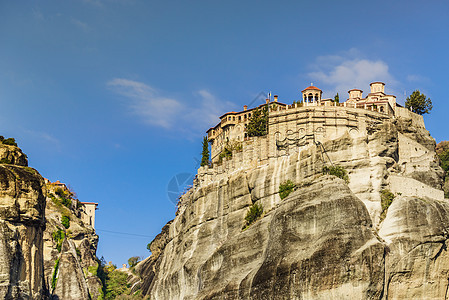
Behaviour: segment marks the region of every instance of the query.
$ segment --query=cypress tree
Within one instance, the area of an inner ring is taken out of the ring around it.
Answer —
[[[202,145],[203,147],[202,153],[201,166],[204,166],[209,165],[209,158],[210,154],[209,151],[208,138],[205,136],[204,136]]]

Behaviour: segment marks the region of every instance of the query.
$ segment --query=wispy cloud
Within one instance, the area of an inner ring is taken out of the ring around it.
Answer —
[[[171,129],[175,128],[182,131],[190,133],[197,132],[203,133],[203,131],[218,122],[218,117],[226,108],[233,107],[233,104],[229,102],[223,102],[206,90],[200,90],[192,93],[191,97],[184,98],[181,100],[174,97],[167,96],[165,92],[159,90],[145,83],[123,78],[116,78],[107,82],[107,86],[127,100],[125,104],[132,114],[139,116],[142,121],[148,125]]]
[[[320,84],[324,84],[327,88],[326,92],[331,96],[337,92],[342,93],[354,88],[359,88],[363,89],[368,87],[370,82],[377,81],[382,81],[387,83],[390,88],[398,83],[389,70],[388,64],[381,60],[373,60],[365,58],[357,49],[351,49],[341,54],[317,57],[316,62],[310,66],[314,71],[307,74],[308,78],[315,80]]]
[[[83,22],[82,21],[72,17],[70,20],[71,24],[72,24],[81,29],[85,31],[88,31],[90,28],[87,23]]]
[[[34,139],[40,143],[47,145],[50,145],[52,149],[59,151],[61,151],[61,144],[60,140],[55,137],[51,134],[46,132],[27,129],[23,129],[24,133],[28,135],[30,138]]]
[[[32,14],[35,19],[39,21],[43,21],[45,19],[43,14],[40,9],[37,8],[33,8],[32,10]]]

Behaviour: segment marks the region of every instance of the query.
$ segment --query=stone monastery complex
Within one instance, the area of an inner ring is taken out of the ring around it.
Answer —
[[[250,109],[245,105],[243,111],[226,113],[220,117],[221,121],[214,127],[207,131],[209,141],[211,145],[211,157],[212,163],[217,163],[220,155],[228,143],[241,142],[248,160],[263,160],[287,154],[293,151],[300,151],[301,147],[317,141],[321,142],[338,138],[347,132],[352,136],[362,135],[371,127],[380,123],[385,119],[403,115],[411,117],[424,126],[422,116],[413,113],[396,103],[396,96],[385,94],[385,84],[381,82],[372,82],[370,86],[370,93],[363,99],[363,91],[359,89],[348,90],[349,98],[343,103],[334,102],[333,99],[322,99],[322,90],[314,86],[310,86],[302,91],[302,101],[291,105],[285,104],[278,101],[278,96],[274,95],[274,100],[266,99],[266,104]],[[246,128],[255,109],[259,109],[268,106],[269,115],[268,122],[268,134],[264,137],[248,138]]]
[[[358,155],[356,147],[347,151],[344,156],[335,157],[335,154],[328,153],[334,143],[347,139],[349,144],[353,141],[368,141],[370,135],[377,131],[380,126],[396,119],[409,120],[411,126],[425,131],[423,117],[396,103],[396,97],[385,93],[385,83],[374,82],[370,84],[370,92],[363,98],[363,91],[358,89],[350,89],[348,99],[340,104],[330,99],[322,99],[322,90],[312,85],[302,91],[302,100],[289,105],[279,101],[276,94],[273,100],[266,99],[266,103],[250,109],[245,105],[243,111],[226,113],[220,117],[220,123],[206,131],[211,148],[211,166],[200,167],[196,178],[197,182],[206,185],[221,179],[225,180],[231,174],[240,170],[249,170],[268,165],[273,165],[280,170],[288,166],[287,160],[302,161],[302,167],[298,167],[300,171],[296,176],[296,182],[322,172],[323,166],[331,164],[334,159],[349,162]],[[430,169],[429,161],[434,161],[434,154],[421,144],[407,137],[403,134],[399,134],[399,162],[406,174]],[[389,178],[390,190],[404,195],[429,196],[439,200],[444,198],[444,192],[411,178],[397,176],[393,174]],[[267,135],[248,137],[246,128],[256,109],[265,109],[268,108]],[[368,177],[349,173],[351,180],[350,187],[356,191],[360,181],[373,180]],[[380,186],[383,178],[378,174],[379,180],[376,184]],[[228,151],[231,146],[232,155],[223,155]]]

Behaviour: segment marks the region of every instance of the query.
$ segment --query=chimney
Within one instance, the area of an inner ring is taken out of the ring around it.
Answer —
[[[266,100],[266,104],[268,104],[270,101],[271,100],[267,98]]]
[[[247,105],[244,105],[243,107],[245,112],[247,109]]]
[[[278,95],[274,95],[274,102],[277,102],[278,100]]]

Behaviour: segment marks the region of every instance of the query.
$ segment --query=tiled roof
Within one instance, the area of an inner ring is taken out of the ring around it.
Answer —
[[[320,91],[322,90],[314,86],[310,86],[308,87],[301,92],[303,92],[307,90],[316,90]]]

